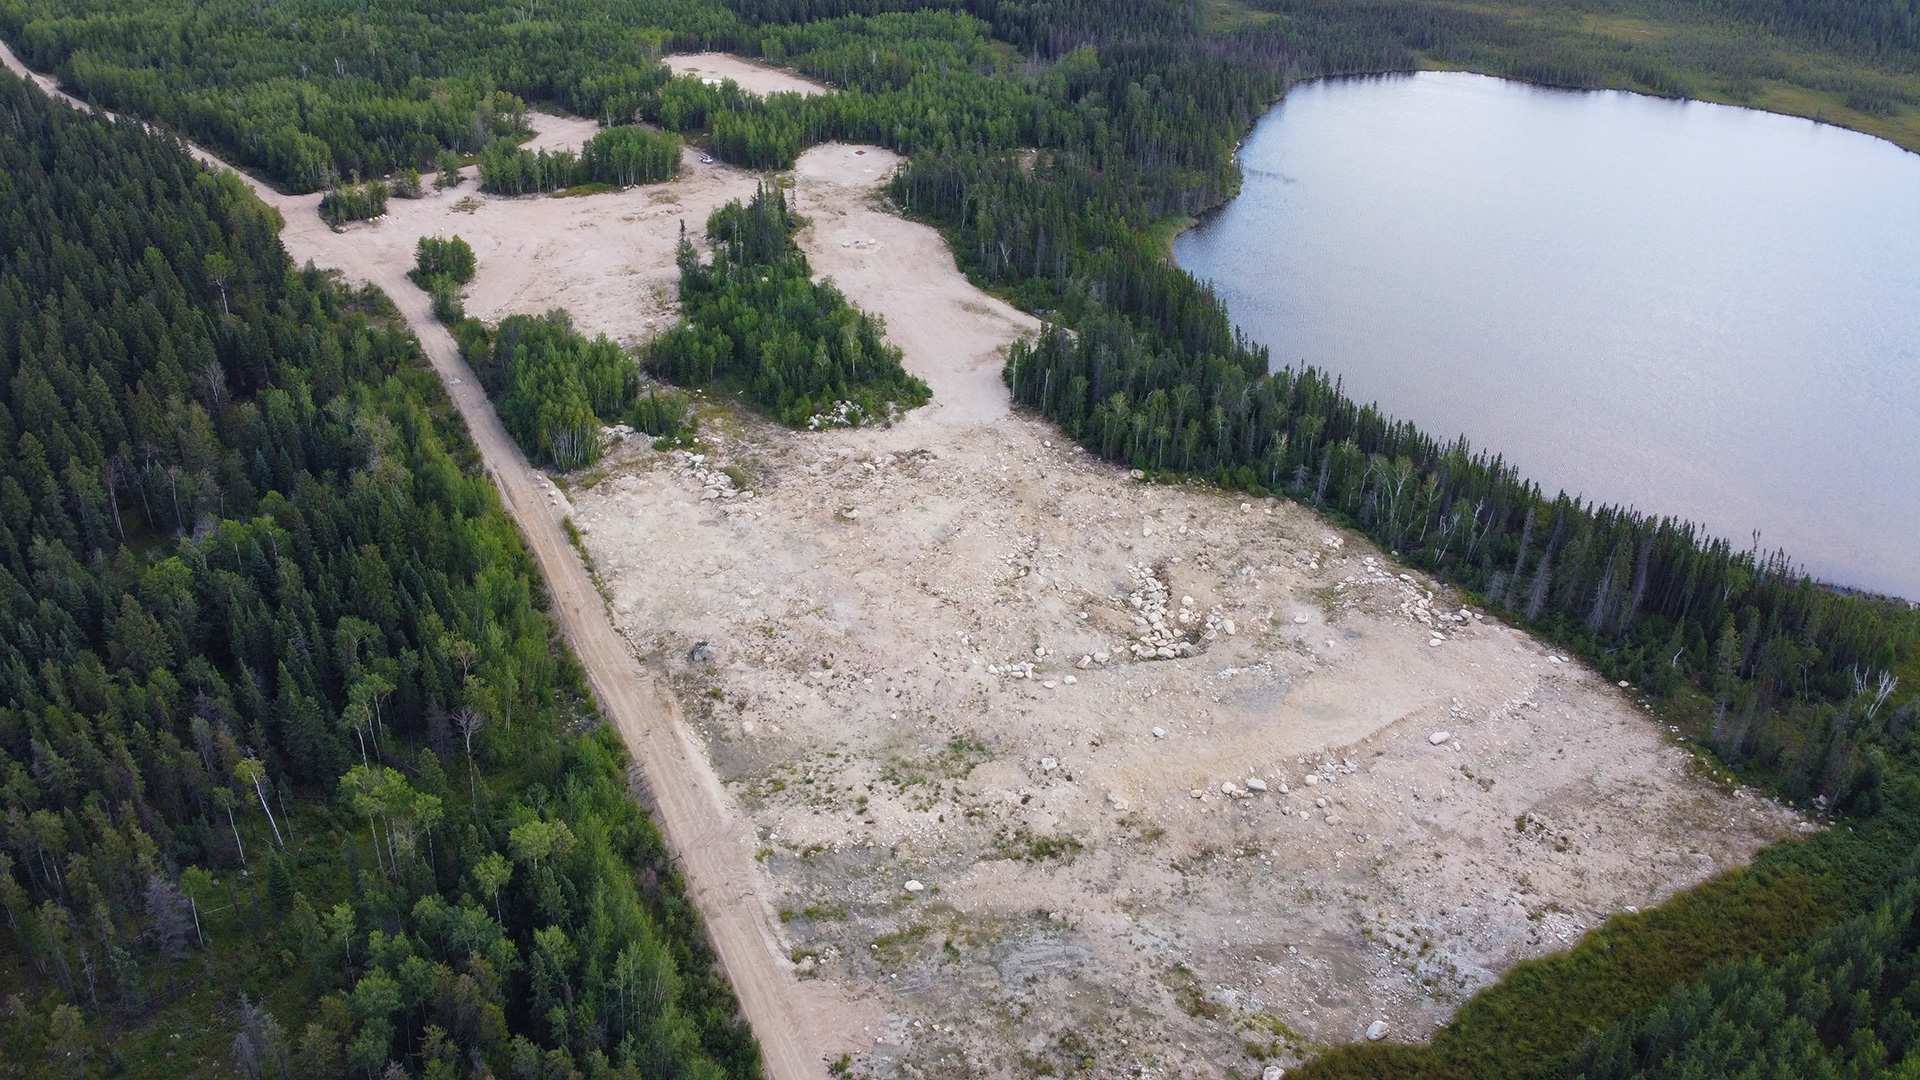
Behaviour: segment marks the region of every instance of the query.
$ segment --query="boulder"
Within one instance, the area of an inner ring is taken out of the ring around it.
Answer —
[[[1382,1019],[1373,1022],[1366,1028],[1365,1035],[1369,1041],[1378,1041],[1384,1037],[1389,1029],[1386,1021]]]

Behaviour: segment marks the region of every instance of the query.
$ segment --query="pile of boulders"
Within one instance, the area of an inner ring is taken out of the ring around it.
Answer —
[[[1171,593],[1165,583],[1159,580],[1150,567],[1129,565],[1128,571],[1136,586],[1127,601],[1133,612],[1137,640],[1129,646],[1129,652],[1141,659],[1171,659],[1192,654],[1194,645],[1192,635],[1201,616],[1194,611],[1192,597],[1182,597],[1176,613],[1171,613]]]
[[[702,500],[721,500],[739,497],[752,499],[753,491],[739,489],[731,477],[713,465],[706,454],[678,451],[674,452],[684,472],[703,488]]]

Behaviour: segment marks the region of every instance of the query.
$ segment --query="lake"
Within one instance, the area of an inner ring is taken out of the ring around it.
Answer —
[[[1443,437],[1464,433],[1476,447],[1499,452],[1545,488],[1694,520],[1746,547],[1754,531],[1823,580],[1920,600],[1920,157],[1860,133],[1757,111],[1611,92],[1560,92],[1459,72],[1302,84],[1260,122],[1241,150],[1243,193],[1174,243],[1178,263],[1215,287],[1236,321],[1283,365],[1312,364],[1342,376],[1347,392]]]

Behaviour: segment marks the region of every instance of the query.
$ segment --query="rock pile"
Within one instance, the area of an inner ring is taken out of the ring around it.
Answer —
[[[1150,567],[1129,565],[1128,570],[1137,587],[1128,597],[1138,640],[1129,646],[1129,652],[1141,659],[1170,659],[1193,654],[1192,633],[1180,628],[1192,626],[1199,618],[1194,611],[1192,597],[1183,597],[1177,615],[1170,616],[1170,592],[1165,584],[1156,577]]]
[[[684,472],[703,488],[702,500],[723,500],[737,497],[752,498],[753,492],[740,490],[731,477],[711,464],[706,454],[691,453],[686,451],[676,451],[675,455]]]

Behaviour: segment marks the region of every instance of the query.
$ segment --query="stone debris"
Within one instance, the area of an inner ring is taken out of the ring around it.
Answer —
[[[1443,730],[1432,733],[1429,737],[1430,744],[1437,746],[1447,743],[1452,737],[1451,733]]]
[[[700,664],[709,664],[713,662],[716,656],[715,650],[709,642],[703,640],[695,642],[688,652],[688,659],[691,663]]]
[[[1262,1080],[1283,1080],[1285,1073],[1285,1069],[1279,1065],[1269,1064],[1264,1069],[1262,1073]]]
[[[1384,1019],[1373,1021],[1367,1028],[1365,1034],[1367,1039],[1371,1041],[1378,1041],[1386,1035],[1389,1026]]]
[[[1265,781],[1256,777],[1247,779],[1245,784],[1246,788],[1253,792],[1265,792],[1269,789]]]
[[[752,492],[739,489],[731,477],[712,464],[706,454],[677,450],[672,454],[683,472],[701,486],[703,501],[728,500],[738,497],[751,498]]]
[[[904,886],[905,891],[912,893],[918,893],[924,890],[925,887],[923,883],[917,880],[908,880]]]
[[[1060,766],[1058,762],[1055,758],[1049,757],[1044,757],[1040,759],[1040,766],[1043,772],[1051,772]]]
[[[1130,652],[1141,660],[1170,659],[1193,654],[1193,642],[1186,632],[1169,625],[1169,591],[1148,566],[1129,566],[1128,570],[1136,585],[1135,591],[1129,595],[1128,604],[1133,609],[1137,640],[1129,646]],[[1190,597],[1185,597],[1177,617],[1170,620],[1182,626],[1188,626],[1194,619]]]
[[[1165,737],[1166,731],[1162,727],[1156,726],[1151,729],[1152,736],[1157,739]]]

